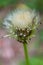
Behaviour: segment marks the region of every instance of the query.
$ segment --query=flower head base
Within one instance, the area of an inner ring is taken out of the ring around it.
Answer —
[[[33,33],[33,32],[36,28],[39,21],[39,15],[35,13],[35,12],[28,8],[22,8],[22,7],[26,5],[21,5],[21,8],[19,7],[15,9],[17,10],[15,10],[7,16],[4,20],[4,24],[9,32],[11,36],[12,37],[16,38],[18,41],[23,42],[27,40],[29,38],[30,38]]]

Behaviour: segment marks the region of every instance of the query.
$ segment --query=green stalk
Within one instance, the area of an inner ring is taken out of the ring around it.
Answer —
[[[30,65],[29,57],[28,54],[27,47],[27,43],[25,43],[27,42],[23,43],[24,48],[24,52],[25,56],[26,65]]]

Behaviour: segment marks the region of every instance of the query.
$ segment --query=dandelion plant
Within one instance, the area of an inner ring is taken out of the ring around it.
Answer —
[[[34,31],[35,32],[39,22],[39,14],[35,12],[35,11],[30,8],[29,8],[24,4],[21,4],[17,5],[17,6],[13,11],[8,14],[7,15],[4,19],[4,20],[3,24],[5,29],[6,29],[8,33],[9,34],[4,37],[7,37],[8,36],[12,38],[16,38],[15,39],[23,44],[25,54],[24,52],[25,55],[26,63],[26,65],[30,65],[28,52],[27,49],[27,43],[28,45],[27,41],[31,39],[34,35]]]

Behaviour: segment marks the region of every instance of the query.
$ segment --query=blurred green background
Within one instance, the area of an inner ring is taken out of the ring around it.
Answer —
[[[39,10],[39,11],[43,12],[43,0],[0,0],[0,7],[5,7],[12,4],[17,4],[15,3],[21,2],[26,4],[33,9]]]

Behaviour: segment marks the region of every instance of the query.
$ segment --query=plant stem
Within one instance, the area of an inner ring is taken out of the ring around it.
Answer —
[[[27,42],[23,43],[24,48],[24,52],[25,56],[26,65],[30,65],[28,53],[27,48],[27,43],[25,43]]]

